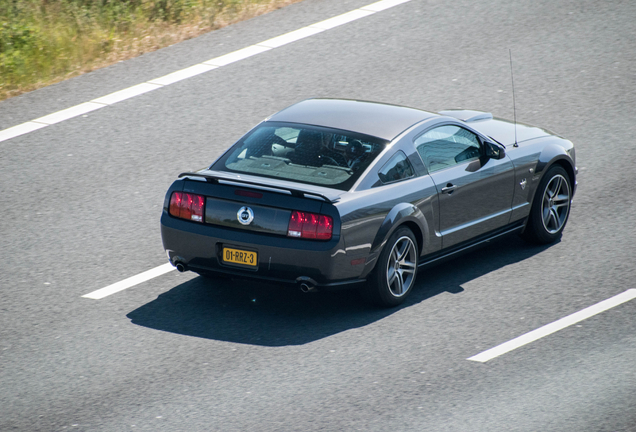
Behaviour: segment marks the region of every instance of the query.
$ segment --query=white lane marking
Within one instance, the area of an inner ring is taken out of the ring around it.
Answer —
[[[467,359],[468,360],[480,362],[486,362],[494,358],[527,344],[549,335],[621,304],[636,298],[636,289],[629,289],[629,290],[598,303],[525,334]]]
[[[376,12],[366,10],[356,9],[338,16],[334,17],[328,19],[314,24],[309,27],[319,28],[323,29],[328,30],[373,14]]]
[[[156,79],[151,80],[147,83],[162,85],[162,86],[169,85],[174,83],[209,71],[218,67],[214,66],[205,64],[196,64],[196,65],[177,71]]]
[[[86,102],[81,104],[35,119],[34,122],[42,123],[48,125],[50,125],[61,122],[104,107],[108,105],[92,102]]]
[[[239,61],[264,52],[269,50],[272,48],[253,45],[224,55],[207,61],[203,62],[204,65],[223,66]]]
[[[412,0],[384,0],[359,8],[362,10],[367,10],[375,12],[379,12],[398,5],[411,1]]]
[[[45,124],[32,122],[23,123],[0,131],[0,141],[6,140],[22,135],[29,133],[47,126],[49,126]]]
[[[0,131],[0,142],[14,138],[62,121],[67,120],[97,109],[102,108],[197,75],[224,66],[305,38],[368,16],[395,6],[412,1],[410,0],[382,0],[331,18],[273,38],[172,73],[95,99],[91,101],[49,114],[43,117],[8,128]]]
[[[276,48],[316,34],[326,30],[313,27],[304,27],[297,30],[281,35],[265,41],[259,43],[258,46],[262,46],[272,48]]]
[[[175,270],[175,268],[171,263],[167,263],[152,269],[110,285],[82,296],[81,297],[98,300],[110,295],[132,287],[169,272]]]
[[[135,97],[153,90],[161,88],[163,85],[154,84],[148,83],[143,83],[115,92],[105,96],[92,100],[92,102],[101,103],[101,104],[110,105],[117,103],[130,98]]]

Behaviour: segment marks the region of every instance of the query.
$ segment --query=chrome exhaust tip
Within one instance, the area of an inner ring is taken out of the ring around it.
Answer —
[[[308,293],[316,290],[316,287],[313,285],[306,282],[302,282],[300,285],[300,290],[305,293]]]

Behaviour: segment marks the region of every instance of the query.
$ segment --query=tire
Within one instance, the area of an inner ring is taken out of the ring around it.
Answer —
[[[416,280],[419,252],[416,239],[411,230],[405,227],[399,227],[390,237],[379,256],[375,269],[370,275],[368,283],[362,289],[362,295],[369,301],[383,307],[394,307],[402,303],[412,290]]]
[[[525,230],[522,234],[523,238],[530,243],[541,244],[553,243],[560,238],[569,217],[572,197],[572,187],[570,178],[563,167],[557,165],[550,168],[543,177],[537,189]]]

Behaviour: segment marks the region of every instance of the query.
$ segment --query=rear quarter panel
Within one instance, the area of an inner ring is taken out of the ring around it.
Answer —
[[[387,240],[397,227],[407,223],[414,232],[422,255],[437,251],[441,248],[441,239],[437,233],[438,219],[437,191],[432,179],[427,175],[403,181],[356,192],[345,194],[340,202],[335,204],[341,216],[341,230],[348,258],[352,260],[366,258],[365,265],[362,277],[366,276],[374,267],[378,256]]]

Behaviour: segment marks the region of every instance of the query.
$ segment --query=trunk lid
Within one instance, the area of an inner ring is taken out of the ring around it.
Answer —
[[[332,203],[338,200],[343,191],[260,177],[217,172],[209,170],[204,170],[194,173],[185,173],[180,175],[184,182],[183,191],[206,196],[204,219],[205,223],[225,227],[231,229],[274,235],[286,236],[292,211],[296,210],[301,211],[332,216],[334,220],[334,238],[336,234],[336,229],[340,224],[337,210]],[[251,218],[246,217],[241,221],[242,212],[251,213]]]

